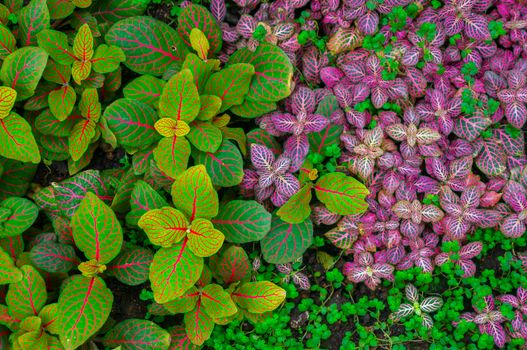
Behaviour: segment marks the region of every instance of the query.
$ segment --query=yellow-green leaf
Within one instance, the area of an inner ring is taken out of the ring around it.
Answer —
[[[182,120],[188,123],[194,120],[200,112],[200,99],[198,91],[194,83],[194,79],[190,70],[188,69],[183,69],[182,71],[176,74],[168,81],[163,90],[159,103],[160,114],[164,117],[169,117],[178,120]]]
[[[60,326],[59,336],[62,344],[66,350],[71,350],[76,349],[84,343],[104,325],[111,311],[113,302],[113,297],[112,293],[106,286],[105,282],[99,277],[88,278],[81,275],[74,275],[67,280],[58,300],[58,323]]]
[[[39,163],[41,158],[37,144],[32,132],[31,127],[26,120],[12,111],[9,116],[3,119],[0,119],[0,156],[25,162]]]
[[[311,213],[311,209],[310,204],[312,198],[311,185],[305,185],[286,202],[276,213],[282,220],[286,222],[295,224],[304,222],[308,218]]]
[[[165,137],[169,137],[171,138],[175,136],[180,137],[187,135],[189,133],[190,129],[189,125],[185,122],[181,120],[178,121],[170,118],[160,118],[154,125],[155,129],[161,136]]]
[[[9,255],[0,247],[0,285],[14,283],[20,281],[23,277],[22,271],[18,269]]]
[[[86,119],[82,119],[73,127],[69,136],[69,149],[71,157],[74,161],[78,161],[83,156],[91,142],[91,140],[95,137],[96,133],[96,126],[95,122]]]
[[[203,269],[203,258],[196,256],[189,248],[187,239],[169,248],[162,248],[156,252],[150,268],[149,275],[152,290],[154,294],[154,298],[157,303],[163,304],[172,300],[182,295],[196,283],[200,277]]]
[[[238,309],[228,293],[220,285],[214,284],[209,284],[203,288],[201,294],[202,294],[201,298],[203,305],[204,310],[206,314],[210,317],[214,319],[218,318],[222,318],[231,316],[237,313]]]
[[[183,239],[187,233],[187,229],[189,228],[189,222],[183,213],[178,210],[171,207],[162,207],[164,208],[150,210],[142,216],[138,223],[139,227],[143,229],[152,243],[164,247],[169,247]]]
[[[206,60],[207,58],[210,47],[209,41],[203,32],[197,28],[193,28],[190,33],[189,40],[190,38],[191,47],[196,51],[198,55],[202,60]]]
[[[217,215],[219,206],[218,195],[214,189],[210,178],[204,166],[198,165],[188,169],[175,179],[171,191],[174,204],[178,209],[185,213],[191,222],[197,218],[209,219]]]
[[[11,316],[21,320],[30,316],[37,316],[46,302],[47,297],[46,286],[45,282],[38,271],[33,266],[25,265],[21,267],[21,269],[23,276],[20,281],[10,284],[6,297],[6,304],[8,307]]]
[[[252,313],[262,313],[276,309],[285,299],[286,294],[285,290],[279,287],[273,283],[268,281],[261,281],[257,282],[250,282],[244,283],[237,288],[231,295],[234,301],[241,307]]]
[[[123,240],[123,235],[121,226],[114,213],[104,202],[91,192],[88,192],[75,212],[71,222],[72,231],[76,246],[85,254],[88,259],[93,259],[102,264],[106,264],[116,257],[120,250]]]
[[[17,94],[16,90],[13,89],[9,87],[2,86],[1,88],[0,86],[0,119],[3,119],[7,117],[10,113],[14,105],[16,100]]]
[[[208,220],[199,218],[191,222],[190,229],[187,235],[189,241],[188,244],[193,253],[201,257],[207,257],[213,255],[220,249],[223,244],[225,237],[222,233],[214,228],[212,223]]]
[[[183,137],[177,137],[176,136],[169,138],[162,138],[153,152],[154,159],[159,169],[171,178],[175,178],[183,172],[187,167],[189,157],[191,151],[189,142]]]

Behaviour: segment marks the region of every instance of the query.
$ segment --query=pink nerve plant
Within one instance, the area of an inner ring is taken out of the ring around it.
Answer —
[[[351,282],[356,283],[364,282],[367,287],[373,290],[381,283],[381,279],[393,280],[393,274],[394,268],[393,266],[383,262],[375,262],[373,255],[369,252],[362,252],[356,256],[353,263],[346,263],[344,267],[344,272],[345,274]]]

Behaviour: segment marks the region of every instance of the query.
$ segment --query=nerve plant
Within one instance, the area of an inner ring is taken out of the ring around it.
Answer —
[[[257,223],[240,221],[238,216],[226,217],[224,213],[218,220],[219,203],[218,196],[203,165],[199,165],[188,169],[176,178],[171,191],[175,208],[166,206],[158,209],[150,210],[141,216],[138,224],[146,233],[152,243],[162,247],[155,253],[150,270],[149,277],[156,302],[173,313],[185,313],[185,330],[188,337],[194,344],[201,345],[210,337],[215,324],[226,324],[237,315],[245,315],[251,319],[251,313],[260,314],[274,309],[285,299],[285,291],[270,282],[236,283],[226,290],[218,284],[211,283],[211,274],[203,258],[213,256],[220,250],[225,239],[225,234],[215,228],[214,223],[218,223],[217,227],[224,228],[228,237],[235,241],[244,238],[239,236],[242,232],[248,235],[247,240],[257,240],[266,235],[270,227],[270,215],[261,207],[259,216],[268,223],[261,222],[261,231],[250,231],[250,227]],[[240,262],[232,252],[235,247],[231,247],[222,254],[217,266],[222,269],[230,268],[231,273],[240,274],[234,278],[225,272],[223,282],[229,284],[243,280],[249,274],[249,259],[243,250],[236,253],[240,255]],[[238,202],[238,208],[244,211],[245,203]],[[228,211],[234,215],[237,211]]]
[[[444,302],[438,297],[427,297],[421,300],[417,289],[414,285],[410,284],[405,287],[405,295],[410,304],[406,303],[401,304],[396,312],[391,315],[394,319],[398,320],[414,314],[422,319],[422,325],[427,328],[433,328],[433,319],[429,314],[440,309]]]

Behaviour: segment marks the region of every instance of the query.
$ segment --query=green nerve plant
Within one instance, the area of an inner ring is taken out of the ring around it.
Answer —
[[[274,310],[285,298],[285,291],[270,282],[239,282],[249,275],[249,260],[243,249],[233,246],[228,249],[219,258],[215,255],[222,247],[226,235],[214,227],[213,222],[219,211],[219,199],[204,166],[198,165],[188,169],[175,179],[171,190],[174,207],[167,206],[149,211],[142,215],[138,223],[153,244],[162,247],[155,253],[150,270],[149,277],[154,295],[154,300],[172,313],[184,313],[185,332],[193,344],[201,345],[210,337],[215,323],[224,324],[243,315],[256,318],[258,314]],[[231,211],[233,215],[220,221],[226,226],[231,225],[230,230],[253,235],[252,239],[257,240],[269,230],[271,217],[260,204],[257,209],[252,201],[238,201],[241,210],[253,209],[251,219],[236,215],[236,211]],[[218,274],[218,280],[229,284],[227,290],[217,284],[212,283],[211,274],[204,260],[209,257],[209,264]],[[225,272],[222,274],[218,269],[226,269],[230,265],[232,276]]]
[[[233,54],[223,68],[214,56],[222,46],[221,31],[217,21],[203,6],[190,4],[179,13],[177,30],[155,19],[143,15],[147,5],[126,0],[92,1],[59,1],[31,0],[25,7],[17,1],[3,11],[16,17],[18,21],[0,26],[0,59],[2,63],[0,79],[5,87],[0,95],[0,105],[11,109],[16,101],[16,112],[0,112],[0,156],[19,161],[36,163],[68,160],[69,174],[76,174],[90,163],[96,148],[104,142],[114,148],[123,147],[133,158],[134,174],[173,179],[185,169],[191,155],[195,163],[205,165],[216,186],[235,186],[241,181],[243,174],[242,154],[245,154],[246,140],[243,129],[228,127],[230,117],[224,112],[230,112],[245,118],[254,118],[274,109],[278,101],[290,94],[293,68],[283,51],[272,44],[261,45],[254,53],[244,48]],[[121,85],[123,66],[140,75],[123,87],[124,98],[115,99]],[[67,33],[59,30],[64,25],[69,25],[74,29]]]

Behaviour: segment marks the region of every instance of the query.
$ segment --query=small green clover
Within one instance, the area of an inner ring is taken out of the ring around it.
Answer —
[[[499,21],[490,21],[488,24],[488,28],[491,35],[492,39],[496,39],[506,34],[506,30],[503,27],[503,22]]]

